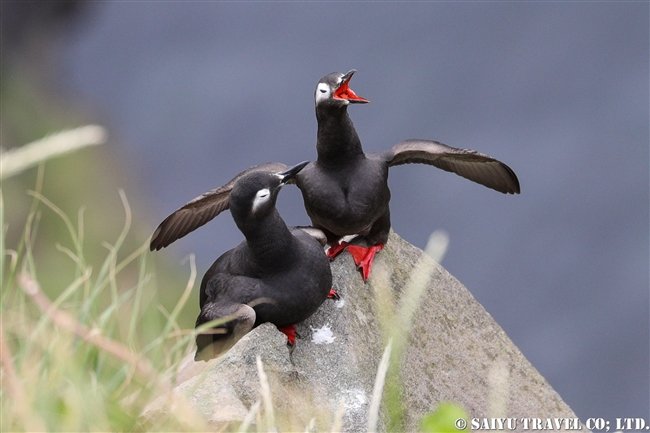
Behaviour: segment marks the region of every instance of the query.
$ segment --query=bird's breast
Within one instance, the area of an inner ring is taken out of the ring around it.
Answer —
[[[359,169],[352,171],[322,172],[315,176],[308,178],[299,185],[302,191],[306,210],[315,226],[324,228],[336,234],[342,235],[360,233],[367,229],[380,216],[387,210],[390,195],[385,174],[371,166],[365,169]]]

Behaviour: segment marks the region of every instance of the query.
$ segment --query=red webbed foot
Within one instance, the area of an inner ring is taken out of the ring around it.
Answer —
[[[365,283],[369,277],[373,261],[377,252],[383,249],[384,244],[378,244],[366,248],[361,246],[354,245],[350,245],[346,248],[352,256],[358,268],[359,268]]]
[[[294,346],[296,341],[297,333],[295,324],[291,324],[283,327],[277,327],[280,332],[284,333],[287,337],[287,345],[290,346]]]
[[[341,253],[348,247],[349,243],[344,241],[333,245],[332,245],[327,249],[326,254],[328,258],[332,261]]]
[[[337,291],[332,288],[329,292],[327,296],[328,299],[338,300],[342,298],[340,296],[337,292]]]

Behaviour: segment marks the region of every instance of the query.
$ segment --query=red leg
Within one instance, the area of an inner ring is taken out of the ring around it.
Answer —
[[[326,253],[326,254],[330,260],[331,261],[341,253],[348,247],[349,243],[347,242],[341,242],[334,245],[331,245],[328,249]]]
[[[332,288],[329,292],[327,298],[330,299],[338,300],[340,299],[340,295]]]
[[[295,344],[297,334],[296,330],[296,326],[295,324],[291,324],[283,327],[278,327],[278,330],[285,334],[288,338],[287,345],[292,346],[296,345]]]
[[[358,268],[360,268],[364,280],[366,282],[369,277],[372,265],[376,252],[380,251],[384,246],[384,244],[378,244],[367,248],[355,245],[349,245],[347,248],[348,251],[352,256]]]

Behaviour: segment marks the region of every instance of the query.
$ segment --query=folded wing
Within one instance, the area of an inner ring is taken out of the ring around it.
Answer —
[[[150,250],[159,250],[167,246],[210,221],[220,213],[229,208],[229,195],[236,181],[243,176],[251,172],[260,171],[275,173],[284,171],[289,167],[281,163],[264,163],[249,168],[238,174],[226,184],[209,191],[195,198],[168,216],[157,228],[151,237]]]
[[[390,166],[414,163],[420,163],[432,165],[447,171],[451,172],[495,190],[503,193],[520,194],[520,187],[518,179],[513,170],[505,164],[489,156],[473,150],[456,148],[431,140],[409,139],[396,144],[387,152],[383,156]]]

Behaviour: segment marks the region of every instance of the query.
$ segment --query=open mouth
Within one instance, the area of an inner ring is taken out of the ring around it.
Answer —
[[[356,70],[352,70],[344,75],[341,83],[338,88],[334,91],[333,98],[336,99],[346,100],[352,103],[366,103],[370,102],[366,99],[357,95],[349,86],[349,83],[355,71]]]

